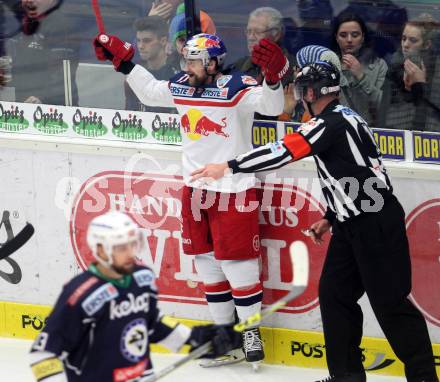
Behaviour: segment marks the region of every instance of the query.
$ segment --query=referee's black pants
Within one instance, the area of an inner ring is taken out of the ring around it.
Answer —
[[[377,319],[386,337],[395,353],[404,364],[406,377],[409,382],[438,381],[436,374],[432,349],[429,336],[424,318],[407,297],[411,290],[411,266],[404,217],[404,211],[397,199],[393,196],[388,199],[380,212],[374,213],[367,213],[343,223],[335,223],[320,281],[319,296],[326,348],[327,361],[330,374],[336,376],[348,373],[363,373],[362,356],[360,346],[362,334],[363,316],[358,300],[366,292]]]

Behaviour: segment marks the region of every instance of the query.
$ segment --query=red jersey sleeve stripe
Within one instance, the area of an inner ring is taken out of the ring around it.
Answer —
[[[298,160],[305,157],[311,153],[311,145],[303,135],[299,133],[295,132],[285,136],[283,139],[283,143],[292,154],[293,160]]]

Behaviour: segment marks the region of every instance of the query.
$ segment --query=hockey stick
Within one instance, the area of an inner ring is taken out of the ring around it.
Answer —
[[[10,255],[16,251],[21,247],[31,238],[34,233],[34,228],[31,223],[26,223],[25,227],[14,237],[8,241],[0,247],[0,260],[2,260]]]
[[[92,7],[94,11],[96,22],[98,29],[100,34],[105,34],[105,30],[103,20],[101,13],[99,4],[98,0],[92,0]]]
[[[154,374],[143,379],[139,382],[154,382],[162,378],[175,370],[181,366],[187,363],[192,360],[196,359],[202,356],[210,351],[212,346],[210,341],[191,352],[186,356],[175,362],[171,364],[159,371],[154,373]]]
[[[268,307],[264,309],[259,313],[240,323],[234,326],[235,331],[242,331],[250,327],[257,325],[262,320],[282,308],[291,300],[302,294],[308,284],[309,270],[309,260],[307,246],[301,241],[296,241],[291,244],[289,249],[292,266],[292,289],[288,294]],[[198,358],[207,353],[211,350],[211,342],[207,342],[181,359],[157,372],[153,375],[141,380],[141,382],[154,382],[162,378],[188,362]]]
[[[289,249],[292,266],[292,288],[289,293],[268,307],[250,317],[246,320],[235,325],[233,330],[242,331],[259,324],[263,320],[278,310],[283,308],[287,303],[302,294],[308,285],[309,271],[309,257],[307,248],[303,241],[296,241],[291,244]]]

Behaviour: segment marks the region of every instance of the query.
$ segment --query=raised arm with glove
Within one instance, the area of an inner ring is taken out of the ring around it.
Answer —
[[[266,80],[267,84],[273,85],[281,81],[288,71],[289,67],[289,61],[282,51],[282,49],[275,43],[267,39],[262,39],[253,49],[251,58],[253,63],[261,67]]]
[[[131,71],[134,65],[131,61],[134,55],[135,51],[131,44],[123,41],[117,37],[113,35],[99,34],[94,40],[93,44],[95,50],[95,54],[98,60],[103,61],[107,60],[112,61],[115,70],[127,74]]]

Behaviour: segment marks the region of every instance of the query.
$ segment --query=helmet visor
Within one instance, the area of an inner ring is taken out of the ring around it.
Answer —
[[[129,231],[128,236],[129,236],[126,240],[120,241],[114,244],[112,248],[112,254],[117,256],[121,254],[127,253],[128,251],[132,251],[132,256],[138,257],[140,254],[144,246],[144,238],[140,229],[135,229],[132,234]]]
[[[307,93],[308,86],[301,84],[295,84],[294,89],[294,96],[296,101],[301,101]]]

